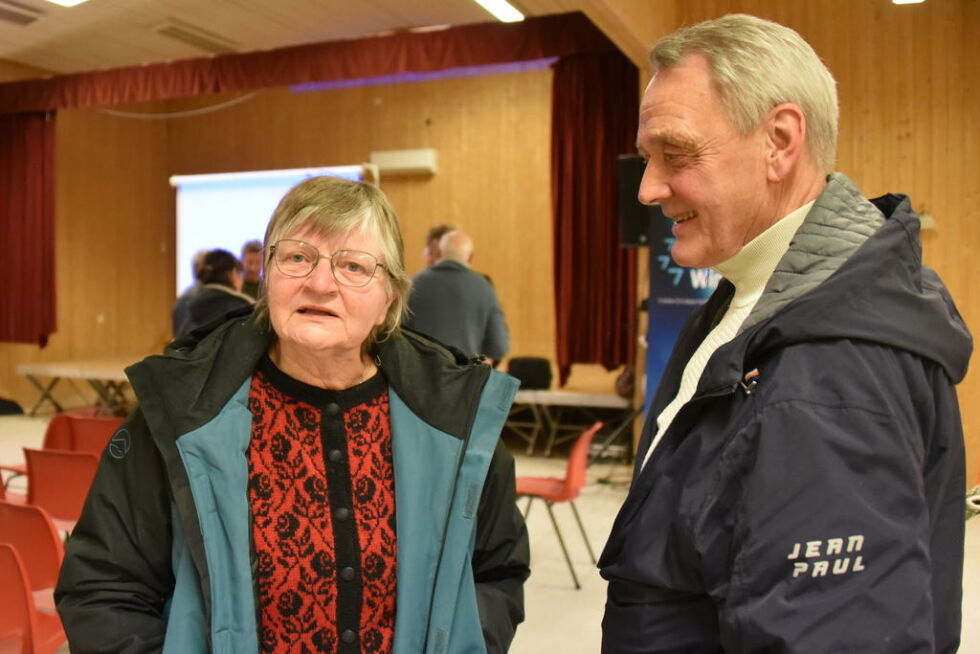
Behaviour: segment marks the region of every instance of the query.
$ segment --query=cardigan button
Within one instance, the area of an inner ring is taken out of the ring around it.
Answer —
[[[341,636],[341,640],[345,643],[350,644],[355,642],[357,638],[357,634],[352,630],[349,629],[342,632]]]
[[[338,449],[334,449],[329,451],[328,456],[330,462],[336,463],[340,461],[342,457],[342,452]]]
[[[352,581],[355,577],[355,570],[351,567],[345,567],[341,569],[340,574],[341,579],[348,581]]]
[[[340,406],[337,404],[332,402],[327,404],[325,408],[328,415],[332,416],[336,416],[340,411]]]
[[[345,521],[349,518],[351,513],[349,509],[345,507],[341,507],[336,509],[334,513],[335,517],[338,521]]]

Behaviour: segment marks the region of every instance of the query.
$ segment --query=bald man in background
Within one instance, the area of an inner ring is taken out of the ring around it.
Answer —
[[[435,264],[414,275],[412,292],[409,301],[410,316],[406,324],[410,328],[423,333],[470,356],[485,356],[498,362],[509,350],[509,335],[503,312],[493,287],[484,276],[470,269],[473,253],[473,240],[461,230],[453,230],[443,235],[439,243],[441,257]]]

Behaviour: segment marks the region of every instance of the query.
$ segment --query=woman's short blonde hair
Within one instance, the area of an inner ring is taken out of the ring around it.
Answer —
[[[757,128],[766,112],[783,103],[793,103],[800,107],[806,117],[808,149],[813,160],[826,172],[832,171],[836,153],[839,112],[835,80],[814,50],[796,31],[777,23],[746,14],[731,14],[683,28],[659,40],[649,56],[653,72],[672,67],[686,55],[698,53],[706,56],[727,113],[741,135],[747,135]]]
[[[393,297],[384,322],[373,330],[368,339],[367,346],[386,340],[399,332],[401,324],[407,312],[407,302],[411,284],[404,267],[404,246],[396,213],[384,193],[371,183],[355,182],[335,177],[324,176],[307,179],[290,189],[278,204],[267,226],[263,247],[266,276],[272,263],[271,245],[305,231],[326,240],[359,230],[378,239],[389,294]],[[256,304],[255,319],[259,324],[271,330],[267,301],[264,296]]]

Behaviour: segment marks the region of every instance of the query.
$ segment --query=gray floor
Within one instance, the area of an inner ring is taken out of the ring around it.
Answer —
[[[597,654],[600,644],[600,624],[605,594],[605,584],[589,561],[589,557],[567,505],[558,505],[553,509],[562,529],[582,586],[582,590],[575,590],[544,507],[540,502],[535,502],[528,517],[532,554],[532,575],[526,586],[526,606],[527,620],[519,629],[511,650],[512,654]],[[589,482],[577,504],[596,554],[600,552],[617,511],[625,495],[629,472],[626,466],[601,463],[589,469]],[[980,653],[980,623],[974,617],[980,615],[980,517],[967,522],[966,557],[964,576],[963,629],[961,653]],[[0,417],[0,462],[22,460],[21,446],[40,446],[46,418]],[[518,475],[559,476],[564,473],[564,461],[558,458],[528,457],[518,455],[517,464]]]

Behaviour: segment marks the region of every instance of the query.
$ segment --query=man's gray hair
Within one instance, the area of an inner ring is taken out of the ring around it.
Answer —
[[[765,113],[781,103],[792,103],[800,107],[806,118],[806,136],[811,158],[826,172],[832,171],[835,157],[839,114],[835,80],[811,46],[793,29],[747,14],[730,14],[682,29],[661,39],[655,44],[649,58],[654,72],[674,66],[686,55],[700,53],[706,56],[727,113],[740,134],[747,135],[758,127]]]

